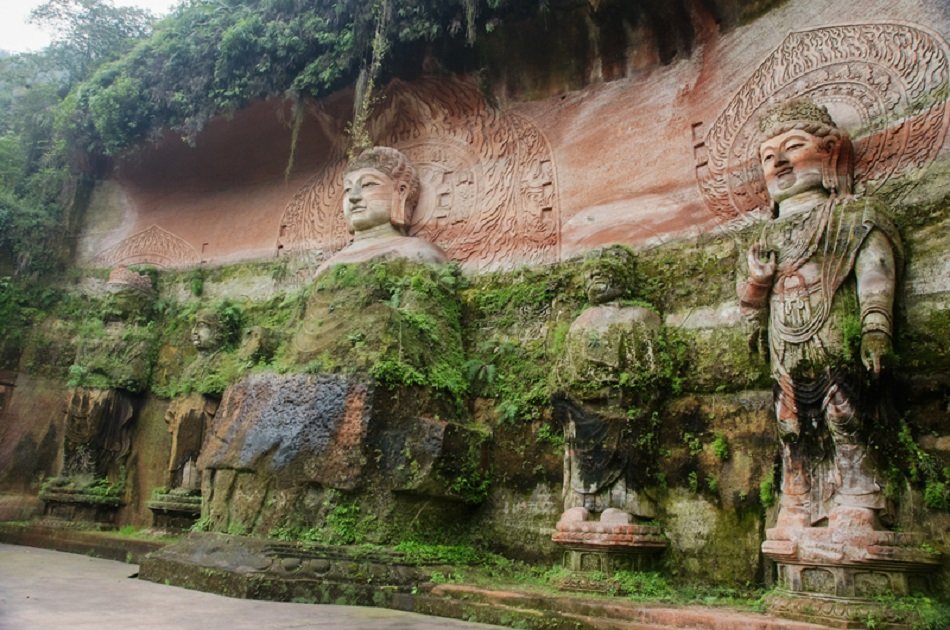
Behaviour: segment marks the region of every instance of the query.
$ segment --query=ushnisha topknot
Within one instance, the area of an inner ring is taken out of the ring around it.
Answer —
[[[420,191],[420,180],[416,170],[406,156],[400,151],[390,147],[376,146],[362,152],[346,165],[345,174],[363,168],[373,168],[386,174],[398,184],[403,183],[407,186],[404,216],[392,216],[392,222],[398,227],[407,227],[418,200]]]
[[[817,104],[807,98],[793,98],[767,111],[759,120],[758,127],[761,138],[765,139],[773,137],[794,128],[812,128],[816,126],[821,126],[833,129],[838,128],[825,106],[817,105]]]

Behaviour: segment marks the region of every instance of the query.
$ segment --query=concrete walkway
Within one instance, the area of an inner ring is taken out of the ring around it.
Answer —
[[[426,630],[494,628],[486,625],[376,608],[267,602],[236,599],[133,579],[139,567],[134,565],[29,547],[0,544],[0,630],[191,630],[281,630],[319,628],[339,630],[380,630],[413,629]]]

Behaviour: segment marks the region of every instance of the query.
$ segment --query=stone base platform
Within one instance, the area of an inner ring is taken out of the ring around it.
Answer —
[[[605,523],[592,521],[560,521],[552,538],[555,543],[565,548],[563,559],[564,567],[575,572],[598,572],[608,575],[620,570],[640,571],[653,569],[659,556],[669,544],[659,527],[650,525]],[[585,588],[583,578],[579,575],[577,580],[571,580],[563,586],[570,590],[597,590]]]
[[[123,562],[138,563],[147,554],[164,547],[168,542],[160,540],[136,539],[118,535],[114,532],[81,530],[74,527],[48,526],[41,523],[8,523],[0,522],[0,543],[21,545],[79,554]]]
[[[410,592],[428,583],[433,573],[449,574],[453,570],[450,566],[414,562],[395,552],[277,541],[212,533],[192,533],[144,559],[139,573],[142,579],[235,597],[279,601],[303,601],[389,607],[393,594]]]
[[[873,621],[876,628],[911,628],[914,624],[913,615],[890,610],[874,599],[883,596],[906,596],[929,591],[929,576],[940,566],[940,555],[926,549],[924,537],[919,534],[852,528],[816,527],[793,529],[783,528],[770,529],[762,546],[762,553],[777,563],[777,591],[768,598],[768,610],[774,614],[794,619],[813,621],[839,628],[865,628]]]
[[[665,630],[702,628],[706,630],[821,630],[824,626],[757,613],[702,606],[650,605],[617,598],[592,598],[571,594],[552,595],[534,591],[487,588],[463,584],[433,584],[425,579],[436,570],[447,571],[449,567],[400,565],[399,553],[347,554],[344,550],[306,546],[310,553],[290,552],[299,546],[260,539],[247,546],[248,539],[215,534],[189,534],[185,544],[122,539],[108,533],[43,528],[35,525],[0,523],[0,542],[55,549],[141,563],[140,576],[163,583],[167,574],[170,584],[242,597],[286,601],[349,603],[367,602],[373,605],[419,613],[536,630]],[[334,576],[341,573],[350,576],[360,575],[365,584],[332,583]],[[257,563],[267,558],[270,575],[265,576]],[[389,566],[382,574],[370,572],[371,567],[383,564]],[[404,581],[400,586],[385,588],[395,578]],[[141,558],[145,551],[153,551],[148,558]],[[303,579],[292,585],[295,575]],[[200,548],[209,553],[201,557]]]
[[[40,498],[44,504],[44,520],[51,522],[60,521],[64,524],[80,525],[85,527],[92,526],[104,529],[115,529],[118,511],[122,504],[119,497],[86,493],[62,489],[41,492]]]
[[[156,528],[174,532],[188,530],[199,519],[201,512],[201,494],[158,493],[153,495],[147,506],[153,512],[153,523]]]
[[[777,590],[766,597],[766,608],[770,613],[779,617],[806,622],[818,623],[831,628],[862,629],[871,627],[881,630],[910,630],[919,626],[913,613],[896,611],[877,601],[858,598],[843,598],[810,594],[803,594]]]

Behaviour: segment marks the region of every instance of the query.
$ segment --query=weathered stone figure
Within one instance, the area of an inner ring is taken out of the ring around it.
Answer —
[[[406,156],[396,149],[385,147],[374,147],[363,152],[347,166],[344,176],[343,214],[355,240],[320,266],[317,275],[337,264],[363,262],[379,259],[403,258],[419,262],[441,263],[447,260],[440,248],[424,240],[406,235],[419,196],[420,182],[418,175]]]
[[[130,399],[124,392],[114,389],[105,390],[77,387],[68,392],[65,407],[63,476],[84,475],[116,480],[131,448],[133,409]]]
[[[210,425],[218,406],[219,400],[199,394],[194,393],[188,396],[177,398],[171,402],[164,418],[171,436],[171,446],[167,470],[167,487],[172,488],[181,488],[195,491],[200,490],[200,475],[196,465],[206,430]]]
[[[828,516],[829,528],[866,530],[879,528],[878,513],[885,504],[866,445],[867,397],[860,394],[865,377],[852,358],[852,345],[859,345],[860,361],[873,379],[880,374],[891,347],[892,317],[896,279],[901,259],[901,244],[896,228],[877,200],[852,196],[853,150],[848,134],[836,127],[826,109],[804,99],[794,99],[768,113],[759,124],[762,135],[759,157],[775,214],[747,255],[748,274],[741,274],[737,288],[742,310],[747,318],[767,326],[768,349],[775,392],[774,405],[782,442],[783,480],[780,512],[776,529],[770,531],[769,538],[795,539],[795,529],[810,527]],[[833,453],[828,478],[822,478],[821,451],[829,436]]]
[[[631,402],[625,394],[625,381],[633,374],[656,369],[654,347],[661,324],[659,316],[650,309],[623,304],[621,300],[628,289],[635,260],[631,252],[622,246],[613,246],[593,253],[588,257],[586,278],[589,307],[573,322],[566,337],[564,353],[556,368],[561,392],[554,399],[555,417],[563,424],[565,439],[564,470],[564,511],[559,520],[554,541],[572,547],[630,550],[637,547],[661,548],[666,545],[658,527],[636,526],[636,521],[655,517],[655,505],[631,479],[632,468],[624,438],[629,423],[627,412]],[[593,564],[606,571],[625,566],[600,563]],[[568,562],[574,569],[586,563],[575,558]]]
[[[654,514],[649,502],[640,500],[637,493],[626,484],[627,456],[621,444],[624,429],[627,425],[626,408],[620,399],[620,381],[622,373],[653,368],[653,340],[660,326],[659,316],[647,308],[620,304],[626,290],[625,281],[632,271],[634,263],[633,254],[624,247],[614,246],[594,253],[588,259],[586,278],[589,307],[571,324],[565,343],[565,353],[558,365],[558,379],[566,396],[556,399],[556,414],[564,425],[566,442],[564,492],[566,514],[561,518],[585,520],[600,514],[630,522],[633,515],[651,518]],[[617,417],[611,417],[611,402],[616,409]]]
[[[223,326],[220,315],[212,309],[202,309],[195,315],[195,322],[190,333],[192,345],[201,353],[208,353],[216,351],[220,348],[224,341],[223,336]]]

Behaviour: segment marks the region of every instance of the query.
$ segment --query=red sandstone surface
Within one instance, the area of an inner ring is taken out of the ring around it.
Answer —
[[[790,35],[861,23],[848,3],[807,0],[783,4],[752,22],[723,34],[708,15],[694,15],[697,38],[690,56],[667,65],[629,64],[628,77],[528,102],[502,102],[498,110],[489,107],[476,89],[461,89],[451,79],[391,85],[371,130],[377,143],[401,146],[421,168],[424,188],[414,232],[435,242],[471,270],[503,268],[525,263],[548,263],[574,256],[599,245],[618,242],[640,247],[708,232],[722,223],[696,179],[713,167],[708,136],[723,112],[739,108],[750,77]],[[171,267],[271,259],[292,249],[320,250],[322,259],[341,246],[338,176],[351,93],[342,91],[312,108],[303,126],[291,176],[284,179],[291,137],[287,107],[261,102],[227,119],[213,120],[192,149],[173,137],[117,165],[112,180],[119,186],[101,185],[79,241],[80,262],[104,266],[145,261]],[[904,3],[871,0],[862,4],[862,14],[874,17],[866,37],[886,43],[899,37],[881,24],[909,25],[934,41],[944,54],[949,26],[939,0]],[[931,139],[922,163],[945,151],[946,111],[942,109],[943,131]],[[781,85],[780,78],[772,93],[781,97],[797,84]],[[911,51],[910,64],[920,63],[925,46]],[[441,95],[432,81],[453,83]],[[455,103],[444,93],[459,94]]]

